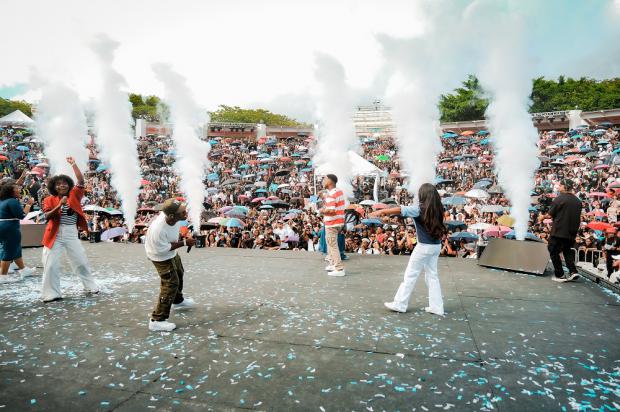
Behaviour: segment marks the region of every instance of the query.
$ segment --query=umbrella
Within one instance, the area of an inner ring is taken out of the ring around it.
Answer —
[[[24,220],[31,220],[44,213],[40,210],[37,211],[30,212],[25,216]]]
[[[236,218],[230,218],[226,223],[226,227],[229,228],[241,228],[245,227],[245,224],[240,220]]]
[[[233,206],[225,206],[221,208],[218,211],[218,212],[223,213],[225,213],[233,209]]]
[[[255,190],[255,193],[265,193],[269,192],[265,189],[262,188],[260,189]]]
[[[443,199],[442,202],[444,205],[453,206],[460,205],[464,205],[468,203],[468,201],[466,198],[457,196],[451,196],[453,197],[448,197]]]
[[[501,194],[503,193],[503,189],[499,186],[498,185],[494,185],[487,190],[487,193],[492,194]]]
[[[541,242],[541,239],[537,237],[537,236],[530,232],[527,232],[525,236],[525,240]],[[507,239],[514,239],[516,238],[516,234],[515,231],[512,231],[504,236]]]
[[[508,215],[504,215],[497,219],[497,223],[500,225],[509,227],[513,227],[515,222],[515,220],[512,216]]]
[[[384,223],[380,220],[375,218],[370,218],[372,219],[364,219],[360,222],[363,222],[361,223],[367,226],[382,226],[383,224]]]
[[[447,132],[441,135],[442,138],[450,138],[457,137],[458,135],[452,132]]]
[[[109,212],[104,208],[99,206],[93,205],[88,205],[84,207],[83,206],[83,211],[88,212],[101,212],[105,213]]]
[[[480,211],[483,213],[499,213],[504,212],[504,207],[500,205],[486,205],[482,207],[481,207]]]
[[[477,223],[470,225],[468,228],[472,230],[484,230],[489,228],[493,226],[492,225],[488,223],[482,222],[477,222]]]
[[[600,231],[604,231],[614,227],[614,226],[608,223],[602,222],[591,222],[587,224],[587,227],[593,230]]]
[[[112,228],[103,232],[101,235],[101,240],[104,241],[112,239],[118,237],[122,236],[128,231],[124,228],[120,227],[115,227],[117,228]]]
[[[492,182],[487,180],[482,180],[478,182],[473,186],[473,189],[484,189],[492,185]]]
[[[261,202],[267,198],[264,197],[257,197],[251,200],[252,203],[257,203]]]
[[[262,205],[260,208],[259,206],[259,210],[270,210],[275,208],[271,205],[267,204],[266,205]]]
[[[459,241],[464,240],[468,242],[472,242],[478,240],[478,236],[476,234],[469,232],[459,232],[451,234],[449,238],[452,240]]]
[[[236,179],[228,179],[221,183],[222,186],[235,185],[239,183],[240,183],[240,181]]]
[[[488,237],[501,237],[511,232],[513,230],[509,227],[505,226],[491,226],[484,230],[483,234]]]
[[[470,130],[468,130],[463,132],[462,131],[461,136],[470,136],[474,134],[474,132]]]
[[[31,151],[29,150],[31,149],[26,146],[19,145],[21,146],[17,146],[16,149],[20,151]]]
[[[285,176],[289,174],[290,174],[290,170],[286,169],[280,169],[275,172],[275,176]]]
[[[465,222],[461,221],[446,221],[445,224],[448,228],[450,230],[461,229],[465,229],[467,226]]]
[[[221,217],[214,217],[210,219],[209,218],[208,223],[217,224],[219,225],[222,221],[226,220],[225,218]]]
[[[258,181],[254,183],[254,186],[259,187],[265,187],[267,184],[267,182],[262,181]]]
[[[124,214],[119,210],[112,208],[106,208],[106,212],[103,212],[113,216],[120,216]]]
[[[4,155],[0,155],[0,161],[8,161],[9,159],[8,157]]]
[[[373,200],[368,199],[361,202],[360,201],[360,205],[365,206],[371,206],[377,203]]]
[[[269,200],[264,202],[266,203],[264,204],[273,206],[275,208],[284,208],[288,209],[290,205],[287,203],[281,200]]]
[[[465,196],[469,198],[482,199],[486,199],[490,197],[488,193],[485,191],[481,189],[472,189],[465,194]]]
[[[383,154],[375,157],[376,160],[383,161],[389,161],[390,159],[391,158],[387,155]]]
[[[381,201],[381,203],[388,204],[397,204],[396,200],[392,198],[386,198]]]
[[[607,193],[601,192],[591,192],[587,195],[590,197],[610,197]]]
[[[35,166],[41,168],[46,168],[50,166],[46,163],[39,163]]]

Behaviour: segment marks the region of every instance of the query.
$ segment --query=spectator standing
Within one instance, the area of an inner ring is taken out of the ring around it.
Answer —
[[[326,268],[328,275],[340,277],[346,275],[343,263],[341,257],[338,242],[338,236],[345,222],[344,214],[345,206],[344,192],[336,186],[338,180],[336,175],[328,174],[323,180],[323,186],[327,191],[324,201],[324,207],[320,210],[324,217],[325,231],[325,236],[327,245],[328,265]]]

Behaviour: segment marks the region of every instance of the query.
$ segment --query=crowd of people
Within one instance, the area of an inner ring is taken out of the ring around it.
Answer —
[[[301,134],[282,139],[267,136],[255,139],[211,138],[210,167],[205,180],[205,208],[196,247],[224,247],[281,250],[325,251],[325,231],[319,211],[323,191],[315,179],[312,161],[313,137]],[[620,254],[620,237],[616,234],[620,208],[618,168],[620,164],[619,133],[608,123],[595,127],[582,127],[568,131],[545,131],[540,133],[538,145],[541,164],[536,174],[530,214],[530,238],[548,242],[552,223],[546,215],[562,178],[574,181],[575,193],[582,202],[582,222],[576,240],[580,260],[591,261],[595,266],[604,263],[610,276],[614,270],[614,254]],[[437,163],[437,186],[445,208],[445,220],[448,230],[441,242],[441,255],[475,259],[477,252],[476,244],[491,236],[513,236],[509,203],[497,181],[493,168],[492,137],[484,130],[446,133],[441,136],[443,150]],[[125,228],[119,200],[110,183],[110,174],[98,157],[95,137],[88,146],[90,157],[85,176],[83,204],[88,228],[80,233],[83,239],[136,242],[143,242],[149,225],[159,212],[161,204],[168,198],[182,196],[178,187],[178,178],[173,171],[174,149],[170,136],[148,135],[137,139],[142,177],[136,226],[129,233]],[[406,180],[395,141],[390,136],[374,135],[360,138],[360,154],[385,172],[379,183],[379,199],[373,199],[374,177],[357,177],[352,181],[354,197],[347,206],[344,236],[338,240],[344,257],[349,253],[379,255],[410,255],[418,242],[415,227],[410,220],[395,216],[378,219],[370,216],[371,212],[411,202],[412,198],[405,188]],[[22,204],[33,204],[26,220],[43,221],[42,201],[49,192],[46,179],[49,169],[41,144],[30,130],[8,126],[0,129],[0,177],[21,179]]]

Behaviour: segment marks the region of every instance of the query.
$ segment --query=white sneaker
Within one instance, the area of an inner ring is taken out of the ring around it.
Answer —
[[[175,329],[176,329],[176,325],[174,323],[166,321],[155,321],[151,319],[149,322],[149,330],[152,331],[164,331],[169,332]]]
[[[35,276],[36,274],[35,269],[28,267],[23,268],[25,269],[18,270],[18,272],[22,279],[28,277]]]
[[[335,270],[335,267],[334,270],[328,272],[328,275],[334,277],[344,277],[346,274],[344,269],[342,270]]]
[[[425,307],[425,311],[428,313],[434,314],[440,316],[445,316],[445,314],[444,312],[440,312],[432,310],[430,307]]]
[[[336,270],[334,269],[336,268],[332,265],[329,265],[325,267],[325,270],[329,272]]]
[[[185,310],[190,309],[196,307],[196,303],[190,298],[184,298],[184,299],[181,303],[177,304],[172,304],[172,308],[176,310]]]
[[[8,274],[6,275],[0,275],[0,284],[7,283],[13,283],[17,282],[21,280],[21,276],[20,278],[19,275],[12,274]]]
[[[386,308],[394,312],[402,313],[406,313],[406,310],[402,310],[398,308],[394,302],[385,302],[384,305]]]

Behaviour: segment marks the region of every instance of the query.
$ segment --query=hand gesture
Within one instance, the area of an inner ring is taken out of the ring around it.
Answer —
[[[62,205],[66,205],[68,200],[67,196],[63,196],[60,201],[61,206]]]
[[[371,212],[368,216],[372,218],[378,218],[382,216],[381,211],[377,210],[378,211]]]
[[[68,156],[66,159],[66,161],[70,164],[68,165],[74,166],[76,163],[73,157],[72,156]]]
[[[186,246],[195,246],[195,239],[191,238],[186,238],[185,241]]]
[[[35,202],[34,198],[30,197],[27,200],[26,204],[32,206]]]

